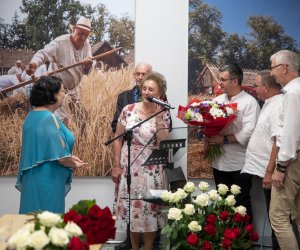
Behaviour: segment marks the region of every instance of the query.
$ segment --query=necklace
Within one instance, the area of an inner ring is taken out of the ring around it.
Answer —
[[[149,116],[153,114],[154,112],[155,114],[156,109],[152,112],[149,113],[145,111],[144,107],[143,103],[144,104],[142,101],[141,106],[141,111],[145,116]]]

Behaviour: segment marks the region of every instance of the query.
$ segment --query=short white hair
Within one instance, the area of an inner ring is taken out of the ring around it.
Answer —
[[[293,71],[297,71],[298,73],[299,67],[299,58],[298,54],[292,51],[288,50],[282,50],[277,52],[270,57],[270,61],[274,60],[276,63],[277,64],[284,64],[289,65],[290,69]]]

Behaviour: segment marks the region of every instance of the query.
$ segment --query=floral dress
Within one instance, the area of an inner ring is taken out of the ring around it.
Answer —
[[[150,189],[158,190],[161,189],[167,189],[167,182],[162,165],[142,166],[155,148],[158,149],[158,144],[155,136],[154,135],[157,131],[154,117],[148,121],[137,127],[133,131],[132,142],[130,154],[131,172],[131,215],[130,219],[131,221],[130,230],[133,232],[153,232],[164,226],[166,222],[165,215],[162,210],[162,206],[144,201],[141,199],[135,199],[138,192],[142,192],[145,194],[149,194]],[[127,182],[126,178],[128,159],[128,151],[127,142],[125,141],[121,150],[121,158],[120,163],[122,170],[121,180],[119,185],[117,185],[115,210],[117,215],[120,220],[121,230],[126,230],[127,224],[126,216],[127,214]],[[142,121],[138,115],[137,104],[131,104],[124,107],[120,115],[119,121],[126,129],[131,128],[138,123]],[[166,129],[169,127],[170,121],[169,112],[165,112],[163,116],[163,125]],[[151,139],[151,141],[145,149],[144,147]]]

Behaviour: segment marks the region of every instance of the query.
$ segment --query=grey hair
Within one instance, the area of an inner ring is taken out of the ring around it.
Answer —
[[[282,88],[282,86],[278,83],[276,81],[274,77],[274,76],[271,75],[271,70],[262,70],[257,73],[257,75],[261,77],[261,84],[268,86],[270,88],[272,88],[280,91]]]
[[[298,54],[292,51],[286,50],[282,50],[277,52],[270,57],[270,61],[274,60],[278,66],[278,64],[284,64],[289,65],[289,66],[292,71],[297,71],[298,73],[299,67],[299,59]]]

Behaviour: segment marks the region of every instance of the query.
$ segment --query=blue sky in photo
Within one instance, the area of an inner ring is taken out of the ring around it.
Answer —
[[[229,33],[237,33],[240,35],[247,35],[250,31],[247,25],[247,20],[249,16],[257,15],[272,16],[276,22],[283,26],[285,33],[295,39],[298,44],[300,44],[300,0],[231,0],[203,0],[204,3],[208,4],[217,8],[221,12],[223,17],[221,23],[223,30]]]

